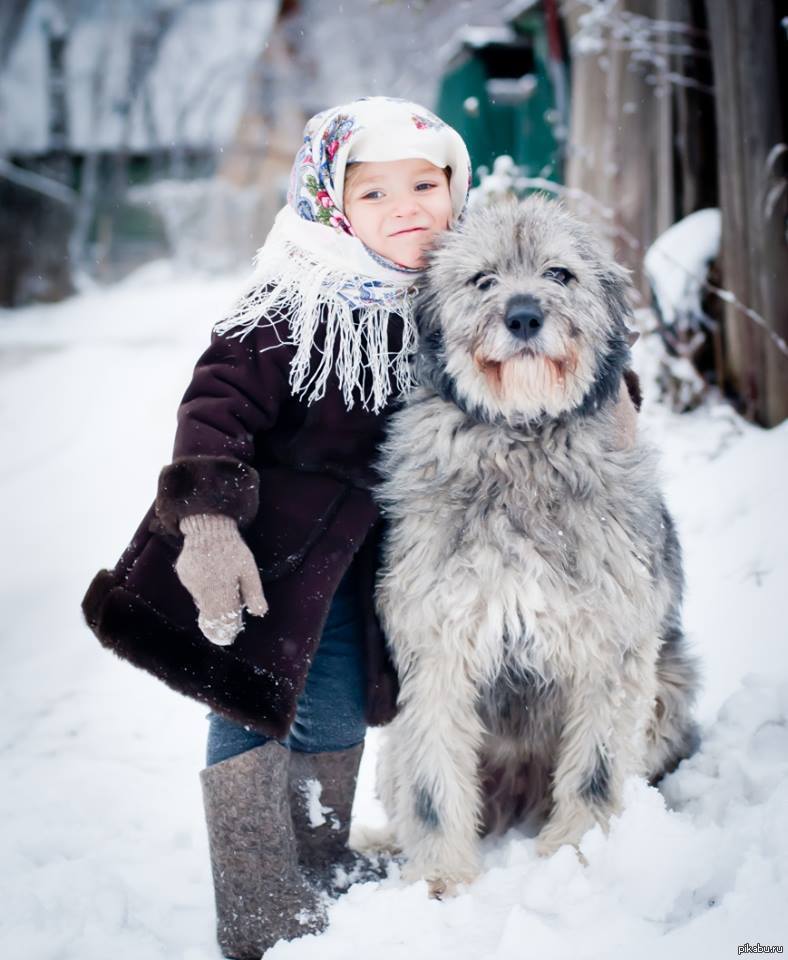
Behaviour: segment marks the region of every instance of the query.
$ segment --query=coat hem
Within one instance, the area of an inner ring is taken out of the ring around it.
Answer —
[[[264,735],[282,739],[287,734],[293,719],[293,692],[290,681],[237,658],[226,648],[215,645],[175,625],[146,602],[120,585],[111,570],[101,570],[90,584],[82,605],[86,621],[102,645],[123,659],[153,675],[174,690],[205,705],[234,722],[247,726]]]

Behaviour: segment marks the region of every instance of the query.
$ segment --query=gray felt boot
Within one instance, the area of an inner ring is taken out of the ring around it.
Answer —
[[[217,939],[225,957],[241,960],[258,960],[265,950],[281,939],[289,940],[324,929],[326,922],[325,907],[314,887],[305,880],[299,868],[288,794],[288,750],[274,740],[206,768],[200,772],[208,833],[217,913]]]
[[[362,743],[346,750],[320,753],[306,753],[291,751],[289,776],[292,818],[298,846],[298,857],[305,874],[331,895],[338,895],[353,882],[375,879],[385,875],[385,869],[379,864],[349,849],[347,845],[350,827],[351,812],[363,747]]]

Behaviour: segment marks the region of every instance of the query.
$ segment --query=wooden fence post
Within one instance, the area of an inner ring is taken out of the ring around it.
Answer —
[[[757,312],[774,335],[788,341],[788,244],[785,237],[788,220],[788,172],[786,70],[788,47],[777,0],[705,0],[712,49],[718,138],[719,199],[722,216],[722,283],[741,303]],[[766,330],[734,304],[726,302],[724,316],[726,375],[744,404],[745,415],[765,426],[776,425],[788,416],[788,357],[780,350]]]

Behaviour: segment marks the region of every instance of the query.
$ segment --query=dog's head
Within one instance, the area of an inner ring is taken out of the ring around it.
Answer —
[[[571,412],[589,413],[618,392],[630,351],[626,318],[632,314],[627,303],[628,274],[605,254],[602,243],[589,227],[568,212],[561,204],[534,195],[521,202],[507,200],[471,212],[460,226],[444,234],[430,256],[425,286],[416,306],[421,345],[416,363],[417,378],[477,419],[522,424],[549,420]]]

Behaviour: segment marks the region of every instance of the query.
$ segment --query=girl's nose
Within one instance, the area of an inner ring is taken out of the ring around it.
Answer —
[[[399,197],[395,198],[392,211],[395,216],[408,216],[418,212],[419,208],[417,198],[411,194],[406,194]]]

